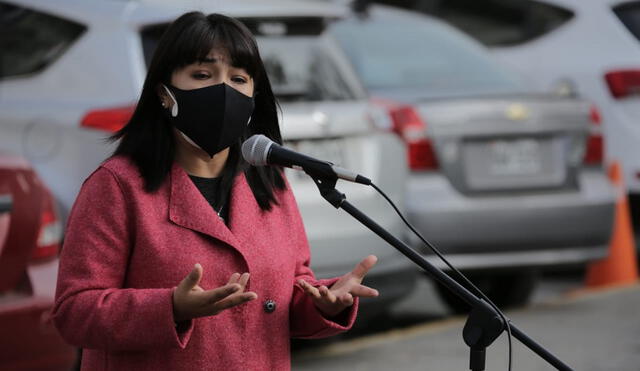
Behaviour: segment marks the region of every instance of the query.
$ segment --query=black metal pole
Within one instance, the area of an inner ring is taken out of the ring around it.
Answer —
[[[480,308],[485,311],[490,312],[495,312],[494,309],[485,302],[477,297],[442,271],[431,264],[417,252],[403,242],[395,237],[343,198],[340,203],[335,201],[339,198],[334,196],[331,200],[327,199],[333,205],[338,208],[341,208],[379,236],[427,272],[433,278],[444,285],[469,304],[474,308]],[[558,370],[565,371],[572,371],[572,369],[552,354],[542,346],[529,337],[510,322],[511,331],[514,337]],[[327,198],[329,192],[320,190],[324,197]]]

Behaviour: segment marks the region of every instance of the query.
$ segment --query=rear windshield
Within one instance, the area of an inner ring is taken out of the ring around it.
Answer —
[[[555,31],[572,19],[574,15],[571,11],[559,6],[537,1],[527,0],[456,0],[434,1],[376,0],[379,2],[425,13],[444,20],[484,44],[490,46],[507,46],[524,44]]]
[[[50,65],[66,51],[73,42],[79,38],[86,29],[83,25],[59,17],[18,6],[0,2],[0,62],[0,79],[10,77],[40,72]]]
[[[324,24],[316,19],[303,19],[303,22],[294,18],[285,21],[252,19],[243,21],[255,35],[265,67],[275,95],[281,101],[334,101],[354,99],[355,93],[346,82],[334,61],[333,56],[338,45],[332,44],[332,40],[323,36]],[[148,65],[159,40],[167,26],[166,24],[149,27],[141,31],[145,58]]]
[[[331,27],[331,32],[338,40],[368,90],[380,90],[390,88],[422,88],[434,95],[477,93],[500,93],[514,91],[522,91],[518,78],[508,72],[494,61],[483,48],[454,29],[431,19],[411,17],[406,18],[396,16],[374,18],[341,20]]]
[[[614,8],[614,12],[619,18],[622,22],[637,39],[640,40],[640,2],[636,1],[634,2],[630,2],[619,5]]]

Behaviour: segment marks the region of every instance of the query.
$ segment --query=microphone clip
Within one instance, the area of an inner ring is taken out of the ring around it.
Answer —
[[[307,173],[312,179],[318,188],[322,197],[326,200],[333,206],[337,209],[340,208],[344,201],[346,200],[346,196],[335,188],[337,181],[337,177],[333,176],[329,176],[323,177]]]

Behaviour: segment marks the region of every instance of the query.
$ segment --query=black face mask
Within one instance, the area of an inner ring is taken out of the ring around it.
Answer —
[[[190,143],[202,149],[212,157],[217,153],[235,143],[242,135],[251,118],[254,107],[254,99],[245,95],[224,83],[191,90],[182,90],[170,85],[164,87],[175,102],[170,111],[166,110],[170,121],[183,135]]]

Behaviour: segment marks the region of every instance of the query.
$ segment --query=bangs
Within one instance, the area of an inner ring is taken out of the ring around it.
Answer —
[[[240,140],[231,146],[228,161],[229,166],[224,167],[221,185],[223,192],[228,193],[232,185],[230,181],[239,171],[243,171],[254,197],[263,212],[271,209],[273,205],[279,205],[277,191],[287,189],[283,176],[278,168],[250,166],[241,156],[241,144],[252,135],[263,134],[281,145],[282,139],[279,126],[278,106],[253,35],[245,25],[238,20],[218,14],[206,15],[198,11],[185,13],[169,24],[163,23],[146,27],[142,30],[145,61],[149,61],[147,74],[140,97],[131,120],[110,139],[120,141],[114,155],[127,156],[136,164],[144,181],[144,190],[149,193],[157,192],[167,179],[176,160],[177,146],[173,127],[167,118],[167,110],[161,106],[163,91],[160,84],[171,84],[173,73],[189,65],[205,61],[212,50],[224,52],[231,66],[244,69],[254,80],[254,105],[252,124],[248,125]]]
[[[222,50],[229,57],[231,65],[236,68],[242,68],[254,79],[258,78],[257,74],[259,70],[260,56],[254,38],[248,29],[238,21],[216,14],[212,14],[201,20],[204,24],[184,29],[185,35],[180,39],[185,40],[178,45],[175,45],[177,50],[172,54],[176,56],[175,64],[176,68],[181,68],[194,63],[202,63],[206,61],[207,57],[213,49]]]

